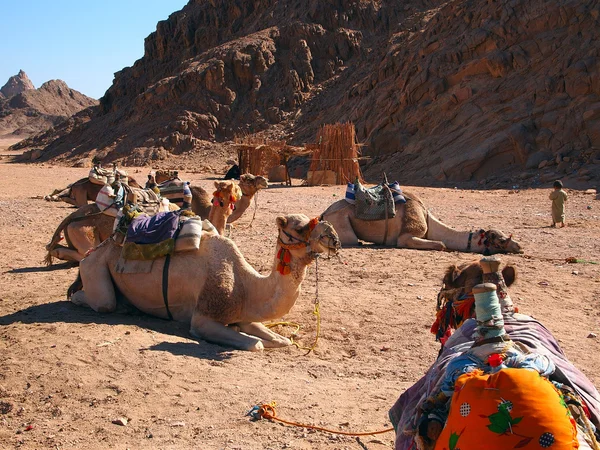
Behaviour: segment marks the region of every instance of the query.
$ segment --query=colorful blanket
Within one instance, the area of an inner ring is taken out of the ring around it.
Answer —
[[[396,430],[396,439],[395,446],[396,450],[408,450],[413,448],[413,436],[417,427],[417,409],[423,400],[438,390],[444,378],[446,366],[454,359],[470,348],[474,341],[473,337],[477,323],[474,319],[468,319],[447,341],[443,351],[424,376],[401,395],[389,412],[389,416]],[[522,343],[533,351],[549,357],[556,366],[556,370],[550,379],[567,385],[574,389],[585,402],[591,414],[591,421],[596,427],[600,427],[600,395],[590,380],[569,361],[560,348],[555,338],[541,323],[530,317],[516,313],[514,317],[505,317],[505,329],[512,340]]]

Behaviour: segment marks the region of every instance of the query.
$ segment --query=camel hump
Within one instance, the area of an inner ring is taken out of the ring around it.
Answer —
[[[353,206],[345,200],[338,200],[329,206],[321,215],[321,217],[325,217],[326,215],[335,213],[347,207]]]

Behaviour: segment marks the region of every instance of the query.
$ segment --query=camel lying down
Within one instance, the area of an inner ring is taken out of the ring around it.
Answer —
[[[390,418],[396,430],[395,450],[435,450],[447,448],[502,450],[516,448],[599,449],[600,394],[590,380],[569,361],[551,332],[534,318],[517,312],[507,289],[516,277],[515,267],[509,266],[500,271],[500,259],[489,257],[480,261],[450,267],[445,275],[442,296],[445,301],[441,328],[458,326],[454,333],[445,337],[442,351],[423,377],[403,393],[390,411]]]
[[[404,248],[428,250],[449,250],[487,254],[504,253],[523,253],[521,245],[498,230],[456,231],[435,218],[425,207],[419,198],[412,194],[404,192],[406,203],[397,203],[395,217],[388,219],[386,236],[386,220],[367,221],[356,218],[355,211],[355,206],[344,200],[340,200],[329,206],[326,211],[322,213],[321,218],[330,222],[334,227],[340,238],[342,246],[350,247],[359,245],[359,239],[364,241],[386,246],[395,246],[399,248]]]
[[[291,344],[290,340],[269,330],[260,322],[282,317],[291,309],[300,293],[300,286],[306,274],[306,268],[321,253],[336,253],[340,247],[338,236],[329,223],[301,215],[290,215],[277,217],[278,234],[273,269],[269,275],[262,276],[248,264],[234,242],[215,234],[203,234],[199,250],[171,254],[168,270],[168,284],[163,285],[163,273],[166,257],[155,260],[150,273],[124,274],[116,273],[115,266],[122,250],[112,239],[108,239],[80,262],[80,270],[78,278],[69,289],[68,295],[73,303],[90,307],[98,312],[114,312],[117,305],[115,288],[127,298],[129,302],[141,311],[160,318],[169,318],[190,324],[190,332],[193,336],[218,344],[256,352],[266,347],[283,347]]]

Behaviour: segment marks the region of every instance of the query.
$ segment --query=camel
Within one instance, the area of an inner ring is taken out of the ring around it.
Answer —
[[[47,254],[44,261],[47,265],[51,265],[54,258],[69,261],[78,262],[85,256],[86,252],[95,247],[112,235],[115,218],[107,214],[103,214],[95,203],[82,206],[72,213],[67,216],[59,225],[55,231],[51,240],[46,246]],[[64,229],[64,236],[67,246],[59,245],[59,244]]]
[[[238,185],[231,181],[215,181],[215,186],[216,190],[213,195],[212,207],[209,214],[208,219],[216,229],[219,235],[223,236],[225,231],[225,227],[228,219],[232,214],[236,205],[236,203],[242,196],[242,191]]]
[[[259,190],[268,188],[268,180],[261,176],[256,176],[248,173],[240,176],[239,186],[243,194],[240,200],[236,204],[232,214],[231,214],[226,222],[231,223],[239,219],[250,205],[252,200]]]
[[[268,187],[268,180],[261,176],[257,176],[250,174],[243,174],[240,178],[239,185],[242,190],[242,197],[236,204],[233,212],[228,218],[227,223],[232,223],[239,219],[250,205],[253,198],[260,189],[264,189]],[[212,199],[206,190],[199,186],[190,185],[190,189],[192,192],[192,211],[196,214],[204,219],[208,218],[212,203]],[[179,180],[178,171],[158,170],[149,174],[146,188],[150,188],[167,181],[175,180]]]
[[[500,271],[500,260],[496,257],[487,257],[482,260],[448,268],[444,278],[444,290],[460,290],[469,295],[494,295],[499,302],[491,320],[479,322],[468,313],[464,321],[447,340],[438,357],[424,376],[401,395],[390,411],[390,418],[397,432],[395,450],[453,448],[474,448],[470,446],[459,445],[462,426],[456,429],[458,445],[448,446],[448,433],[454,429],[444,427],[445,420],[458,410],[454,403],[448,408],[453,392],[461,392],[465,378],[461,377],[452,385],[453,374],[464,373],[480,374],[464,370],[464,364],[474,363],[488,373],[495,373],[508,367],[526,367],[526,371],[545,367],[543,376],[556,384],[551,390],[558,392],[573,419],[571,436],[576,436],[580,449],[599,449],[590,421],[598,431],[600,424],[600,395],[589,379],[568,360],[551,332],[532,317],[519,313],[510,297],[508,286],[515,280],[516,269],[509,266]],[[514,445],[524,437],[517,433],[532,433],[522,427],[504,432],[487,427],[496,434],[492,440],[486,440],[485,448],[529,448],[526,443]],[[472,403],[468,411],[461,406],[460,415],[467,416],[473,409],[473,420],[493,418],[488,414],[479,416]],[[544,364],[518,365],[532,355],[539,355]],[[487,338],[485,333],[503,329],[506,333],[503,338]],[[525,355],[506,360],[514,348]],[[494,311],[480,306],[477,314]],[[535,449],[540,435],[534,435],[530,441],[535,442]],[[527,410],[520,409],[518,416],[527,416]],[[543,411],[538,417],[541,423],[545,420]],[[557,448],[572,448],[576,447],[556,445]],[[494,388],[492,376],[489,386]],[[482,397],[489,398],[487,394],[480,393]],[[506,401],[514,400],[506,395]],[[453,305],[454,310],[461,308]],[[456,400],[462,405],[463,400]]]
[[[234,242],[227,238],[214,234],[203,234],[199,250],[170,254],[167,284],[163,284],[166,257],[155,260],[150,273],[138,274],[120,274],[115,272],[115,265],[120,256],[121,248],[110,238],[81,261],[79,276],[69,289],[68,296],[73,303],[104,313],[113,312],[117,305],[117,290],[134,306],[144,312],[164,319],[169,318],[189,324],[191,336],[221,345],[244,350],[259,351],[265,348],[283,347],[291,344],[290,340],[269,330],[260,322],[282,317],[292,308],[299,295],[307,267],[321,253],[337,252],[340,246],[337,234],[329,223],[297,214],[276,217],[278,234],[272,271],[269,275],[262,275],[249,265]]]
[[[97,203],[83,205],[68,216],[59,224],[46,248],[47,252],[44,262],[48,265],[52,265],[53,258],[69,261],[78,262],[84,257],[86,253],[98,245],[113,234],[115,219],[118,210],[113,205],[102,212]],[[63,231],[67,246],[59,245],[62,239],[61,235]],[[177,206],[173,204],[168,204],[169,210],[177,210]],[[142,188],[134,188],[133,192],[139,192]],[[162,204],[161,209],[168,207]]]
[[[365,241],[381,245],[402,248],[429,250],[447,250],[487,254],[504,253],[523,253],[521,245],[510,237],[497,230],[461,231],[454,230],[437,219],[427,210],[421,200],[415,195],[404,192],[406,203],[396,203],[395,216],[387,221],[387,238],[383,241],[386,234],[386,220],[368,221],[355,218],[355,206],[344,200],[340,200],[330,205],[321,217],[331,223],[340,237],[342,246],[350,247],[359,245],[359,239]]]
[[[51,194],[44,197],[46,201],[63,201],[75,206],[80,207],[88,204],[88,201],[95,202],[97,196],[103,185],[94,183],[89,180],[89,178],[83,178],[69,185],[64,190],[56,190]],[[132,177],[128,176],[127,179],[127,184],[132,187],[141,188],[141,186]]]

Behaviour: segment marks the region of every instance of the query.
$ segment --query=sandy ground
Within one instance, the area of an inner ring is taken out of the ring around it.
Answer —
[[[378,430],[390,425],[386,413],[400,394],[426,371],[439,350],[429,329],[435,315],[435,300],[444,270],[450,264],[473,259],[475,255],[366,247],[341,251],[341,261],[333,259],[319,263],[319,287],[323,331],[315,352],[307,356],[295,348],[272,350],[257,354],[235,351],[192,339],[184,325],[140,315],[98,314],[66,302],[66,291],[78,271],[61,264],[49,268],[43,267],[44,247],[60,220],[73,210],[67,204],[49,203],[37,198],[86,175],[86,169],[0,163],[0,374],[0,448],[55,449],[178,449],[189,448],[216,449],[371,449],[392,448],[393,432],[359,440],[261,421],[253,422],[244,415],[257,403],[276,401],[281,418],[350,431]],[[518,267],[520,278],[510,292],[521,311],[539,318],[557,337],[567,355],[596,385],[600,387],[600,338],[588,338],[589,333],[600,333],[600,265],[562,263],[567,256],[600,261],[600,203],[591,195],[571,190],[567,214],[569,228],[551,229],[548,190],[500,191],[413,188],[438,217],[457,229],[492,226],[511,233],[526,246],[526,253],[502,258]],[[251,214],[239,220],[232,237],[250,263],[263,273],[271,266],[276,238],[275,217],[282,213],[303,213],[314,217],[343,195],[343,187],[274,187],[260,194],[258,212],[253,227],[247,227]],[[314,265],[303,285],[303,293],[285,320],[301,323],[300,342],[311,344],[317,327],[311,311],[315,293]],[[194,173],[183,176],[208,187],[212,182]],[[132,175],[143,181],[148,169],[129,169]],[[126,427],[111,423],[120,416],[129,419]]]

